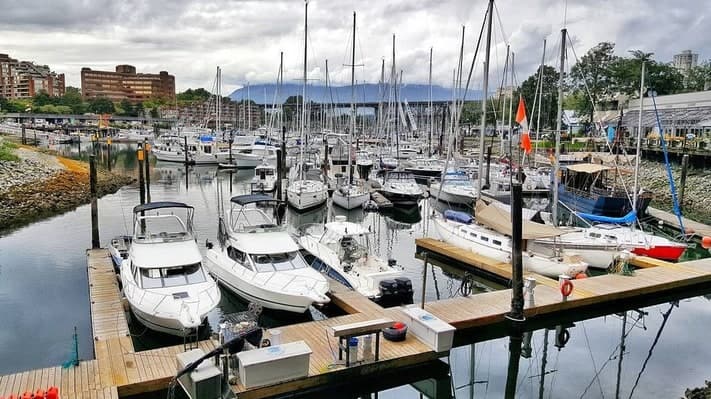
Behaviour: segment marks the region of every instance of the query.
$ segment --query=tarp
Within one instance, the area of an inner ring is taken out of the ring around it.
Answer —
[[[444,217],[449,220],[450,220],[466,224],[471,224],[474,219],[472,216],[467,213],[461,211],[447,210],[444,213]]]
[[[577,215],[585,219],[596,222],[616,224],[630,224],[635,222],[637,217],[636,211],[629,211],[629,213],[622,217],[611,217],[592,214],[578,212]]]
[[[487,205],[483,201],[479,200],[476,205],[475,214],[476,221],[497,231],[508,236],[512,236],[512,222],[510,213],[493,205]],[[559,236],[565,232],[552,226],[545,225],[523,220],[522,238],[526,240]]]
[[[612,169],[610,167],[598,164],[588,163],[581,163],[579,164],[572,164],[567,166],[567,169],[572,171],[586,173],[590,174]]]

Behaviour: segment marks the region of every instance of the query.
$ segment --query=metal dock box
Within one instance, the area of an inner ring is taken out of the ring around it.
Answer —
[[[407,317],[408,330],[437,353],[451,350],[455,328],[428,312],[418,307],[403,308],[403,312]]]
[[[179,377],[178,381],[188,396],[192,399],[217,399],[222,398],[222,380],[220,370],[212,363],[211,359],[206,359],[193,371],[185,374]],[[181,370],[204,355],[204,352],[200,349],[193,349],[193,350],[177,354],[177,370]]]
[[[240,379],[245,388],[267,385],[298,378],[306,377],[308,374],[311,349],[303,340],[279,345],[252,350],[238,353]]]

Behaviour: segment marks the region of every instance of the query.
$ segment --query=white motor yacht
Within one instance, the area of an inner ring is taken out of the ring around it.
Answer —
[[[274,217],[267,214],[265,209],[275,214],[280,202],[269,196],[261,194],[236,196],[232,198],[229,215],[221,216],[218,223],[218,242],[214,244],[208,243],[207,258],[207,267],[211,274],[224,286],[245,300],[257,303],[266,308],[299,313],[303,313],[313,304],[324,304],[329,302],[328,292],[329,286],[325,277],[308,266],[294,240],[283,227],[275,223]]]
[[[264,163],[255,168],[255,175],[251,182],[251,192],[255,193],[259,192],[264,193],[270,193],[275,191],[277,186],[277,179],[278,179],[276,166]]]
[[[232,147],[232,153],[233,161],[239,169],[249,169],[254,168],[265,163],[275,165],[277,157],[276,152],[276,148],[270,145],[263,143],[256,142],[253,144],[244,146],[240,145]]]
[[[423,197],[423,191],[417,183],[411,173],[402,171],[389,171],[384,174],[382,186],[378,191],[389,200],[393,202],[415,204]]]
[[[375,255],[371,251],[369,239],[372,233],[359,224],[347,222],[345,216],[339,214],[334,221],[323,225],[313,225],[305,228],[305,233],[299,240],[302,247],[314,258],[311,264],[313,268],[368,297],[375,300],[394,300],[401,303],[412,303],[412,288],[411,281],[406,277],[404,272]]]
[[[511,262],[512,247],[511,238],[511,226],[510,215],[498,208],[486,205],[480,201],[476,207],[476,223],[471,215],[463,212],[445,211],[444,216],[435,216],[433,221],[436,229],[441,239],[448,243],[502,262]],[[568,253],[558,256],[553,256],[535,251],[527,245],[529,240],[559,236],[565,232],[554,227],[523,221],[523,250],[522,257],[524,270],[555,278],[560,275],[566,275],[573,277],[586,272],[588,265],[577,255]]]
[[[448,171],[443,177],[442,182],[434,182],[430,184],[430,196],[436,197],[441,201],[453,204],[472,206],[477,197],[478,190],[467,173],[463,171]]]
[[[121,263],[120,272],[123,292],[136,318],[147,327],[153,330],[179,336],[185,336],[190,334],[203,323],[208,313],[216,307],[220,300],[220,292],[215,281],[203,270],[202,263],[203,258],[199,250],[192,232],[193,207],[177,202],[153,202],[134,207],[134,231],[127,259]],[[177,209],[185,209],[187,214],[187,225],[173,213]],[[171,211],[162,213],[166,208]]]

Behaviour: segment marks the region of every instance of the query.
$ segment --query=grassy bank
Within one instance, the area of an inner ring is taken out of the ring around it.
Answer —
[[[18,156],[14,154],[13,150],[18,146],[11,142],[3,140],[0,143],[0,161],[8,161],[15,162],[20,160]]]

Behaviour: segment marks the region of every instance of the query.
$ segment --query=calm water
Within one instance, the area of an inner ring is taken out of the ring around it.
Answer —
[[[71,358],[73,327],[78,329],[80,357],[88,360],[93,354],[88,298],[85,251],[90,245],[90,211],[87,205],[73,211],[11,232],[0,238],[0,311],[3,315],[0,336],[0,374],[59,364]],[[524,398],[615,397],[618,378],[619,346],[624,322],[619,314],[577,322],[568,328],[570,339],[563,348],[556,347],[555,325],[548,333],[548,345],[544,345],[546,330],[535,331],[530,338],[530,357],[521,357],[517,375],[509,372],[509,337],[455,348],[445,360],[451,367],[451,376],[437,381],[456,392],[456,397],[503,397],[507,380],[515,381],[516,396]],[[711,375],[708,363],[711,353],[705,340],[711,321],[711,305],[705,297],[682,300],[663,324],[664,316],[671,306],[664,304],[643,309],[645,313],[627,312],[625,352],[619,382],[620,397],[682,397],[686,388],[701,386]],[[245,171],[230,175],[208,167],[192,167],[186,172],[184,166],[158,163],[153,167],[151,195],[153,200],[172,200],[183,201],[195,206],[195,224],[199,245],[204,246],[205,239],[215,240],[217,185],[221,183],[225,193],[241,194],[247,190],[251,172]],[[350,220],[364,223],[375,232],[376,252],[383,257],[394,258],[406,269],[417,293],[421,290],[422,261],[414,258],[414,239],[424,235],[428,227],[417,209],[397,211],[389,216],[358,211],[346,214]],[[128,187],[99,200],[100,236],[104,246],[113,236],[131,231],[131,208],[139,202],[137,187]],[[428,276],[426,296],[429,300],[457,295],[460,271],[435,266]],[[290,228],[331,220],[342,211],[323,208],[306,214],[286,213]],[[177,343],[168,336],[147,332],[140,325],[131,327],[138,348]],[[244,310],[244,301],[224,291],[222,303],[208,318],[214,328],[221,314]],[[432,382],[382,389],[377,396],[387,398],[419,398],[422,387]],[[281,325],[324,316],[317,312],[300,317],[287,317],[282,314],[265,313],[264,324]],[[134,169],[136,161],[126,146],[123,151],[113,150],[114,168]],[[476,287],[481,291],[501,288],[495,284],[480,280]],[[430,205],[423,201],[421,214],[428,215]],[[646,365],[645,361],[658,334],[659,338]],[[637,377],[640,381],[631,395]],[[543,357],[546,370],[542,373]]]

